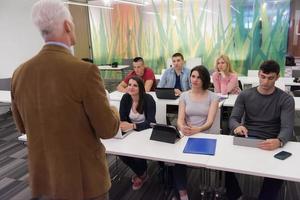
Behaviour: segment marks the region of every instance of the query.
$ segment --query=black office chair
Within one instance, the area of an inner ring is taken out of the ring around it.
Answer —
[[[238,84],[240,89],[241,89],[241,92],[243,90],[243,86],[240,80],[238,80]]]
[[[0,79],[0,90],[10,91],[11,78],[2,78],[4,79]]]
[[[300,90],[293,90],[292,92],[295,98],[296,97],[300,97]]]

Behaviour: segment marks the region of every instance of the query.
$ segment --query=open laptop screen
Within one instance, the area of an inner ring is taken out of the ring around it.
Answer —
[[[156,88],[155,92],[157,97],[157,98],[162,99],[176,99],[179,97],[175,95],[175,93],[174,88]]]

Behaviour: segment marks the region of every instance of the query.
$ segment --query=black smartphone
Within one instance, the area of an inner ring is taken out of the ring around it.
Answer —
[[[292,154],[286,151],[282,151],[274,155],[275,158],[282,160],[284,160],[292,155]]]

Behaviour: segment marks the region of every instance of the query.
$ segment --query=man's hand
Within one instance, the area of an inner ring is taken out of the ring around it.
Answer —
[[[272,150],[276,149],[280,147],[280,140],[276,138],[277,139],[268,139],[260,143],[258,147],[265,150]]]
[[[120,123],[120,127],[121,131],[126,132],[133,129],[133,124],[131,123],[129,123],[125,121],[124,121]]]
[[[176,96],[180,96],[182,92],[178,89],[174,89],[175,95]]]
[[[247,131],[246,127],[242,126],[238,126],[235,130],[234,128],[234,134],[239,135],[245,135],[243,136],[248,137],[247,132],[248,134],[248,129]]]

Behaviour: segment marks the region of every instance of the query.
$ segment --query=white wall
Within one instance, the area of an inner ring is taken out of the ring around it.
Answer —
[[[4,78],[11,77],[14,70],[22,63],[36,54],[41,48],[43,44],[43,40],[38,31],[33,24],[31,20],[31,6],[38,0],[0,0],[0,78]]]

